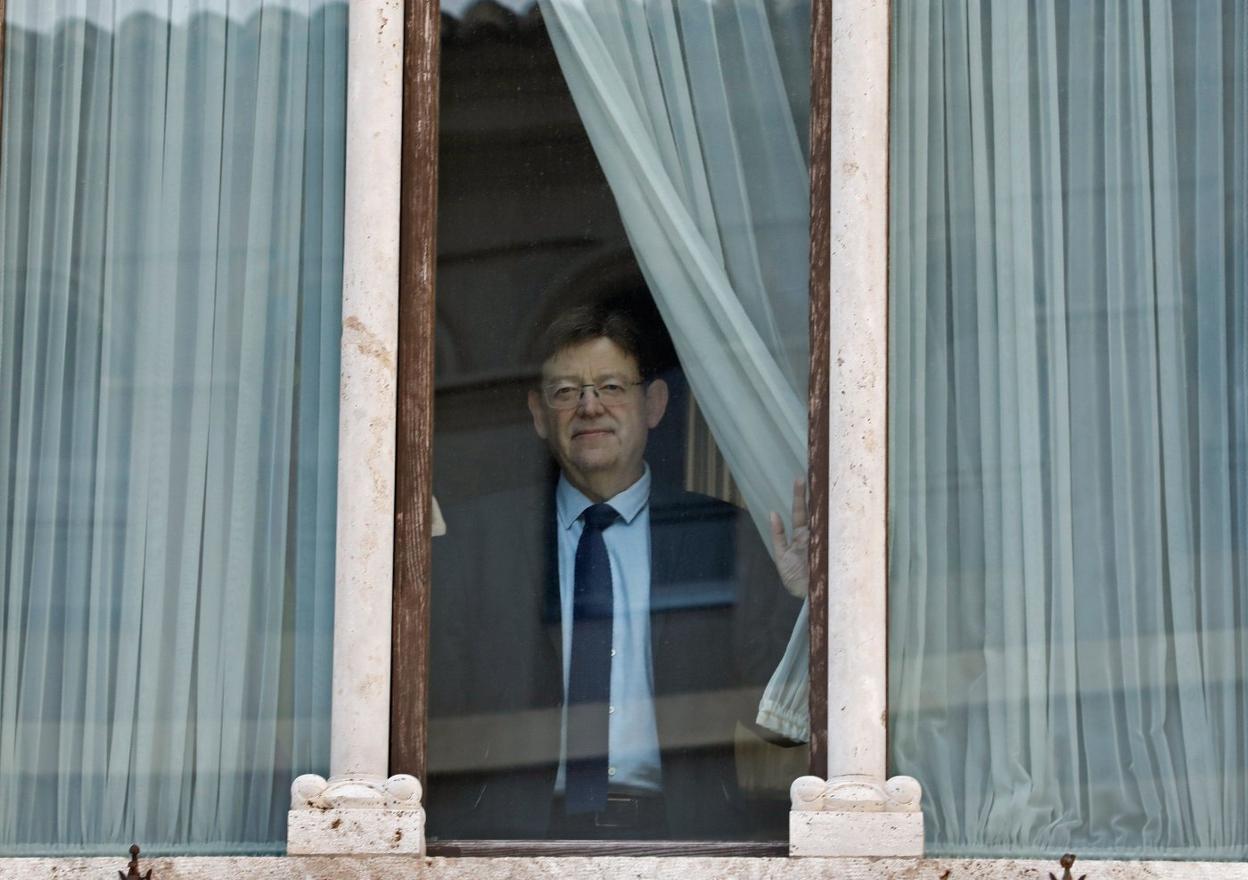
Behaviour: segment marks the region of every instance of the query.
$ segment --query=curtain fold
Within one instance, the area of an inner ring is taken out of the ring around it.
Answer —
[[[1248,11],[1238,2],[992,2],[896,3],[893,83],[890,373],[890,733],[894,769],[923,781],[931,853],[1038,854],[1065,848],[1083,854],[1243,858],[1248,848],[1248,814],[1241,795],[1248,783],[1248,584],[1243,544],[1248,510],[1245,223],[1248,169]]]
[[[281,851],[290,781],[300,772],[323,771],[328,760],[346,57],[346,3],[292,2],[134,4],[12,1],[7,4],[0,222],[0,466],[3,665],[0,669],[0,850],[10,853],[113,851],[130,840],[166,852]]]
[[[809,1],[735,0],[729,3],[672,3],[660,0],[540,0],[543,16],[569,88],[614,196],[631,243],[701,409],[765,542],[770,546],[769,511],[789,517],[793,479],[806,473],[808,338],[808,175],[809,59],[808,36],[794,45],[794,33],[809,34]],[[807,738],[808,635],[800,620],[785,660],[769,686],[758,721],[794,739]]]

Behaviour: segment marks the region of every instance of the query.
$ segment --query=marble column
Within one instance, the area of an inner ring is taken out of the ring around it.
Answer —
[[[836,0],[832,4],[830,211],[830,332],[828,608],[828,779],[802,777],[793,784],[790,847],[792,855],[849,856],[922,855],[923,833],[919,783],[910,777],[886,778],[886,548],[887,279],[889,0]]]
[[[392,581],[398,321],[398,289],[404,9],[402,0],[352,0],[349,7],[346,157],[335,603],[330,779],[308,774],[294,780],[288,824],[288,853],[422,853],[424,818],[419,781],[407,775],[388,777]]]

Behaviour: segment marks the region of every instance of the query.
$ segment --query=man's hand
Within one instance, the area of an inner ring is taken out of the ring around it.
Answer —
[[[809,587],[808,549],[809,541],[809,529],[805,480],[796,478],[793,489],[792,516],[793,531],[792,539],[788,541],[782,519],[774,510],[770,514],[770,521],[775,563],[785,589],[795,597],[803,598],[807,595]]]

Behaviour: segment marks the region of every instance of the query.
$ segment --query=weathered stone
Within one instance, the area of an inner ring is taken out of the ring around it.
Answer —
[[[144,859],[143,869],[152,868],[154,880],[329,880],[333,878],[393,880],[548,880],[563,877],[585,880],[611,880],[653,878],[660,880],[916,880],[1016,880],[1062,874],[1056,856],[1051,860],[870,858],[731,858],[703,857],[421,858],[410,856],[308,856],[304,857],[196,857]],[[1248,880],[1248,863],[1095,861],[1080,859],[1075,866],[1076,876],[1086,872],[1091,880],[1136,880],[1149,877],[1191,880]],[[124,849],[114,858],[0,859],[0,880],[25,880],[54,877],[63,880],[98,880],[112,876],[127,863]]]
[[[923,818],[921,812],[883,811],[872,812],[856,811],[792,811],[790,815],[790,853],[794,856],[921,856],[923,852]]]
[[[291,810],[288,816],[288,853],[293,856],[313,855],[391,854],[421,856],[424,851],[424,809],[393,809],[347,808],[324,810]]]

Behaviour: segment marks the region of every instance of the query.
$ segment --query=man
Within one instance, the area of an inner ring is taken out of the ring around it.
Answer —
[[[746,514],[723,502],[656,484],[644,457],[650,432],[662,422],[670,399],[667,383],[653,376],[646,333],[630,313],[607,304],[573,309],[554,322],[542,338],[540,384],[527,395],[533,425],[560,470],[556,485],[491,495],[444,509],[448,535],[435,541],[428,804],[431,838],[725,838],[783,832],[787,818],[782,804],[772,804],[765,823],[738,789],[733,744],[739,722],[751,722],[762,689],[783,651],[798,605],[785,591]],[[804,593],[804,540],[789,541],[773,518],[773,536],[791,594]],[[799,490],[794,525],[804,527],[805,511]]]

